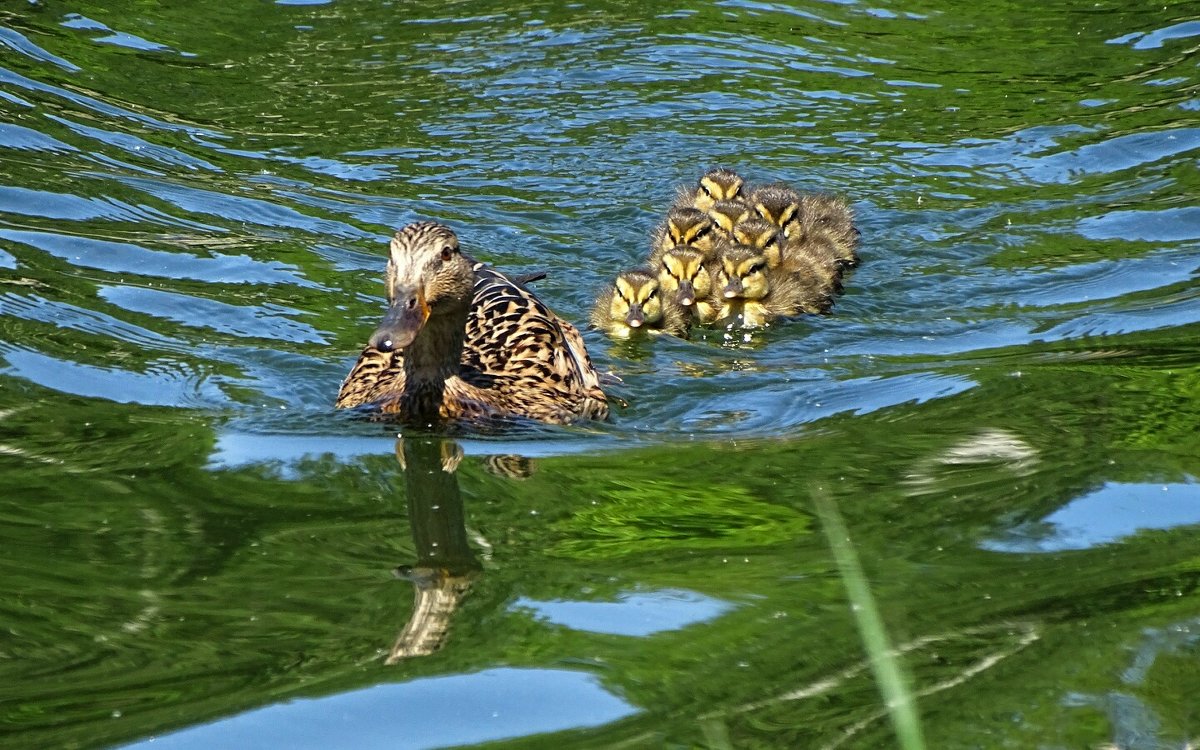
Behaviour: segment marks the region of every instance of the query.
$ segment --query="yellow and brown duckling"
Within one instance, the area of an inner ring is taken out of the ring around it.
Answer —
[[[664,252],[673,247],[680,246],[693,247],[705,253],[707,257],[713,257],[716,239],[713,221],[706,212],[693,208],[677,208],[670,209],[665,221],[654,233],[649,261],[653,265],[657,263]]]
[[[715,202],[725,200],[737,200],[741,198],[745,182],[735,171],[726,168],[714,168],[702,175],[694,187],[682,189],[674,207],[693,207],[707,212]]]
[[[627,338],[639,330],[660,331],[683,337],[687,332],[688,322],[684,309],[662,293],[657,274],[647,267],[620,272],[611,286],[602,291],[597,299],[592,312],[591,321],[594,326],[616,337]]]
[[[859,261],[857,250],[861,233],[855,226],[852,209],[844,198],[828,193],[806,193],[801,195],[799,210],[800,225],[792,238],[802,243],[811,237],[822,235],[828,237],[833,243],[837,256],[844,266],[856,266]]]
[[[721,237],[727,240],[732,238],[733,229],[738,224],[748,219],[751,214],[751,209],[742,201],[723,200],[715,202],[708,210],[708,214]]]
[[[751,192],[748,198],[748,203],[761,218],[780,228],[786,237],[799,220],[801,194],[789,186],[778,183],[758,187]]]
[[[607,400],[578,330],[549,310],[533,293],[463,253],[453,230],[435,222],[418,222],[400,229],[391,240],[385,279],[389,309],[343,383],[336,402],[338,408],[367,406],[403,421],[425,425],[450,420],[527,418],[550,423],[566,423],[586,418],[603,419],[609,414]]]
[[[734,237],[736,242],[761,250],[766,258],[772,279],[782,280],[793,275],[799,275],[801,281],[806,281],[821,293],[820,298],[831,299],[832,294],[841,292],[841,265],[829,239],[821,235],[815,235],[807,245],[802,247],[785,237],[779,228],[763,219],[757,218],[743,222],[734,228]],[[824,312],[828,309],[812,310],[805,312]]]
[[[729,245],[722,250],[718,269],[715,275],[716,293],[720,300],[718,319],[740,318],[744,327],[760,327],[779,317],[793,316],[802,313],[825,313],[832,306],[832,291],[829,284],[803,271],[784,273],[772,272],[766,257],[761,250],[745,245]]]
[[[767,273],[768,263],[762,251],[746,245],[729,244],[721,249],[714,276],[715,288],[714,295],[718,303],[717,320],[740,316],[745,327],[763,326],[772,316],[763,303],[770,290]]]
[[[711,274],[708,266],[709,260],[703,252],[691,247],[679,246],[666,251],[660,259],[658,269],[659,286],[669,303],[673,302],[685,310],[692,320],[702,324],[713,323],[717,318],[718,308],[712,298],[713,286]]]

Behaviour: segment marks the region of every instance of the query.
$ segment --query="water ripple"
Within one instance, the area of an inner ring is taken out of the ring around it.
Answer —
[[[295,267],[276,261],[259,261],[244,255],[228,255],[217,253],[204,257],[178,250],[172,251],[154,250],[134,244],[45,232],[23,231],[0,228],[0,238],[30,246],[67,261],[76,266],[99,269],[115,274],[133,274],[154,277],[228,284],[285,284],[318,289],[324,288],[300,276]],[[184,245],[191,240],[181,237],[173,241]]]
[[[134,403],[142,405],[216,409],[230,402],[215,381],[195,373],[187,364],[172,360],[156,360],[148,363],[144,372],[135,372],[119,368],[82,364],[65,359],[60,353],[52,356],[31,350],[0,343],[0,357],[8,362],[1,371],[6,375],[53,387],[57,391],[84,397],[105,399],[119,403]]]
[[[99,297],[132,312],[143,313],[192,327],[203,328],[240,337],[267,339],[278,343],[309,344],[328,344],[327,340],[316,329],[290,319],[282,315],[300,315],[301,311],[275,305],[261,306],[235,305],[166,291],[127,286],[102,286],[98,292]]]

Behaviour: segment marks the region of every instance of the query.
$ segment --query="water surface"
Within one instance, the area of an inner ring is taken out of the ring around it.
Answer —
[[[29,1],[0,9],[0,581],[0,739],[12,747],[251,746],[439,747],[489,743],[525,747],[885,747],[894,741],[812,499],[825,492],[839,508],[916,696],[929,747],[1183,747],[1199,735],[1193,696],[1199,693],[1200,255],[1196,49],[1200,20],[1193,5],[869,3],[715,1],[654,9],[626,2],[504,4],[241,0],[203,6]],[[582,323],[595,293],[618,269],[637,264],[675,188],[715,164],[849,197],[864,236],[863,260],[831,316],[797,319],[763,331],[617,343],[584,333],[597,364],[621,375],[627,406],[610,423],[428,441],[330,409],[338,385],[381,311],[384,241],[395,227],[419,218],[450,223],[473,255],[514,273],[548,270],[536,291],[564,317]]]

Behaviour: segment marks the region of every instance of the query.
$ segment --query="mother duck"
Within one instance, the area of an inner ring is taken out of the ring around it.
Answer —
[[[567,423],[585,419],[605,419],[608,414],[607,400],[578,330],[549,310],[530,291],[460,251],[458,238],[450,228],[436,222],[417,222],[398,230],[391,241],[385,279],[389,306],[383,320],[342,385],[335,405],[339,408],[368,406],[406,422],[425,425],[441,422],[526,418],[549,423]]]

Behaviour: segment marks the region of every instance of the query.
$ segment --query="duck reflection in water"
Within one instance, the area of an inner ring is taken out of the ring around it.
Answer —
[[[463,450],[455,441],[443,438],[423,437],[397,440],[395,452],[405,476],[406,499],[417,558],[414,564],[400,566],[394,571],[397,577],[412,582],[414,589],[414,602],[411,616],[390,650],[384,663],[395,664],[409,658],[432,654],[445,643],[453,615],[483,569],[468,542],[464,507],[458,483],[457,469],[463,458]],[[491,473],[516,479],[528,478],[534,468],[530,459],[519,456],[486,456],[484,466]]]

